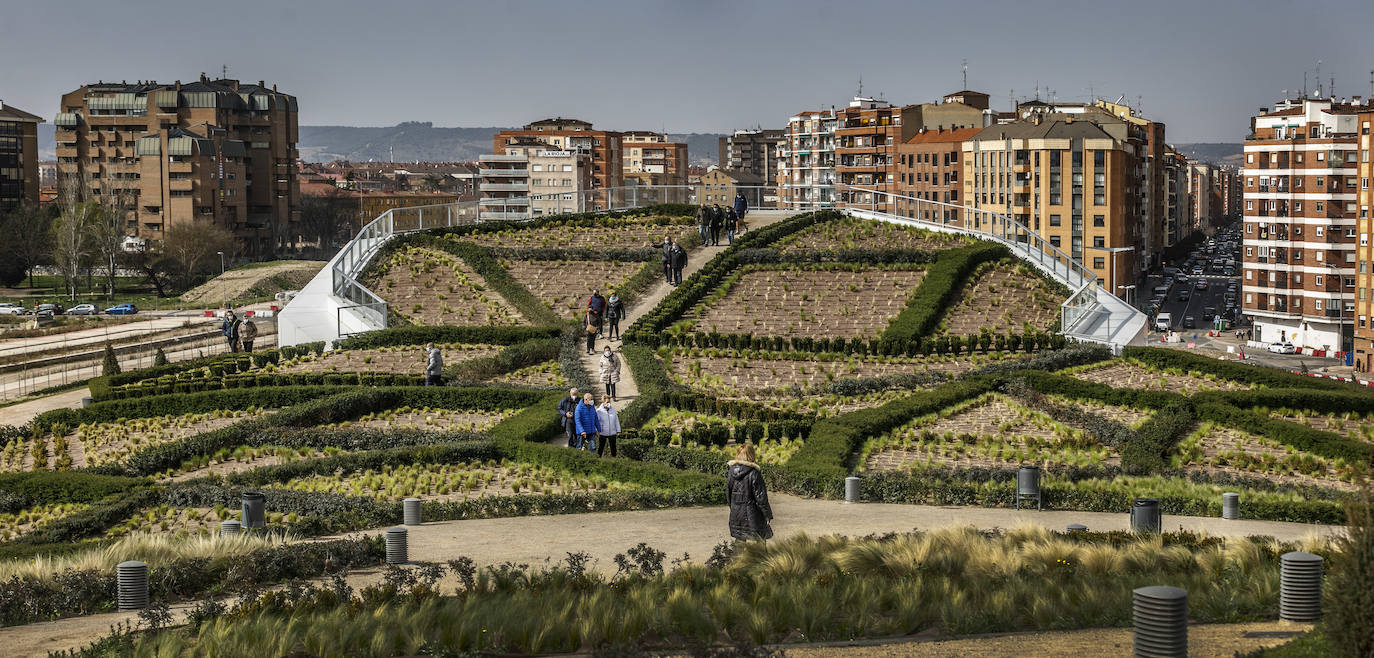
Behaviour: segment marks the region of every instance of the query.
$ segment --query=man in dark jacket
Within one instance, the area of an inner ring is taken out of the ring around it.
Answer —
[[[709,239],[709,230],[712,214],[712,210],[710,206],[706,204],[702,204],[699,208],[697,216],[699,234],[703,245],[707,244]]]
[[[747,201],[741,190],[739,191],[734,199],[733,208],[738,218],[742,218],[746,215],[748,208]]]
[[[661,260],[665,277],[665,282],[671,284],[672,282],[672,252],[673,240],[666,234],[660,243],[651,245],[652,248],[661,250]]]
[[[619,320],[625,317],[625,310],[623,302],[614,290],[606,303],[606,318],[609,324],[607,333],[607,337],[612,340],[618,340],[620,336],[619,329]]]
[[[241,322],[234,311],[229,310],[224,317],[221,327],[222,334],[227,340],[230,352],[238,352],[239,338],[239,333]]]
[[[600,294],[598,290],[594,289],[588,301],[587,311],[590,316],[590,320],[597,327],[597,337],[601,336],[605,312],[606,302],[605,297]]]
[[[563,398],[559,404],[558,411],[560,422],[566,433],[568,447],[574,447],[576,434],[574,415],[578,404],[580,404],[580,399],[577,388],[574,388],[569,390],[569,397]]]
[[[734,236],[737,226],[739,217],[733,208],[726,208],[726,215],[724,223],[724,228],[727,235],[728,244],[732,245]]]
[[[703,241],[703,244],[718,245],[719,243],[720,232],[724,221],[724,211],[718,204],[714,204],[712,208],[709,230],[710,235],[710,239],[709,243]]]
[[[673,276],[672,285],[676,286],[681,284],[682,280],[682,273],[687,265],[687,254],[680,244],[674,243],[672,263],[672,274]]]
[[[753,461],[754,453],[752,446],[745,444],[740,447],[736,460],[728,461],[727,480],[727,499],[730,511],[728,524],[732,538],[746,540],[771,538],[773,533],[769,523],[773,517],[760,467]]]

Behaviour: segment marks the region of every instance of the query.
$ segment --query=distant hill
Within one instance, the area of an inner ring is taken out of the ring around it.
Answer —
[[[1241,165],[1243,158],[1243,143],[1191,143],[1189,144],[1174,144],[1176,149],[1191,159],[1219,165]]]

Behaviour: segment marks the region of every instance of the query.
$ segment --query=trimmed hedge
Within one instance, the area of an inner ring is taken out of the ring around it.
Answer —
[[[664,396],[680,388],[670,378],[666,367],[651,348],[641,345],[625,343],[622,347],[623,365],[629,368],[634,377],[638,390],[638,397],[620,412],[620,419],[623,427],[628,428],[639,427],[649,420],[664,405]]]
[[[1260,367],[1196,355],[1183,350],[1155,347],[1129,346],[1123,349],[1123,357],[1137,360],[1156,369],[1178,368],[1184,371],[1195,371],[1214,374],[1221,378],[1273,388],[1300,389],[1316,389],[1329,391],[1352,392],[1362,391],[1368,394],[1368,389],[1355,384],[1320,378],[1308,377],[1272,368]]]
[[[145,479],[93,474],[76,471],[33,471],[33,472],[0,473],[0,493],[26,500],[31,505],[58,503],[93,503],[115,494],[123,493],[136,486],[148,483]]]
[[[478,383],[527,367],[558,359],[561,343],[558,338],[539,338],[507,346],[495,355],[467,360],[446,368],[450,382],[465,382]]]
[[[737,255],[741,264],[803,263],[808,264],[834,263],[883,264],[923,264],[935,262],[940,251],[911,249],[824,249],[788,251],[772,247],[744,249]]]
[[[1339,434],[1319,430],[1303,425],[1219,403],[1207,402],[1196,405],[1199,419],[1242,430],[1259,436],[1263,436],[1301,451],[1328,458],[1345,460],[1355,464],[1374,465],[1374,444],[1345,437]]]
[[[883,342],[908,341],[933,334],[940,320],[948,310],[970,274],[982,263],[1006,258],[1011,254],[1006,247],[995,243],[979,243],[941,251],[934,265],[928,268],[924,277],[904,309],[882,333]]]
[[[523,410],[503,420],[486,433],[494,439],[508,443],[531,442],[543,442],[561,431],[561,419],[557,412],[558,405],[567,395],[565,391],[560,393],[544,394]]]
[[[424,386],[424,376],[419,374],[401,374],[378,372],[247,372],[238,374],[208,375],[175,379],[168,377],[112,388],[109,396],[116,400],[134,399],[145,396],[221,391],[225,390],[286,387],[333,386],[357,387],[362,386]]]
[[[694,226],[697,206],[690,204],[672,204],[666,203],[629,210],[607,212],[603,211],[549,215],[513,225],[507,222],[488,222],[456,227],[429,230],[423,233],[441,236],[459,236],[495,233],[512,230],[528,230],[559,226],[572,228],[615,227],[625,224],[621,220],[629,218],[647,218],[643,223],[653,226]]]
[[[111,398],[111,389],[149,379],[165,377],[173,377],[181,373],[208,367],[220,367],[234,371],[245,370],[252,364],[278,363],[296,356],[312,352],[316,354],[323,353],[324,342],[313,342],[254,353],[235,353],[218,355],[136,370],[113,375],[92,378],[88,383],[93,400],[99,401]]]
[[[1358,413],[1363,414],[1374,413],[1374,394],[1366,390],[1333,391],[1306,389],[1265,388],[1252,390],[1210,391],[1194,394],[1193,399],[1198,402],[1218,402],[1244,409],[1262,407],[1274,410],[1282,408],[1330,414]]]
[[[967,336],[953,336],[947,335],[904,338],[894,340],[834,337],[827,338],[774,336],[709,332],[683,332],[672,331],[659,334],[644,343],[656,346],[672,346],[703,349],[722,349],[784,351],[812,354],[842,354],[904,356],[986,353],[992,351],[1001,353],[1064,348],[1066,341],[1061,335],[1040,332],[1020,334],[1013,333],[999,334],[986,333]]]
[[[421,346],[431,342],[438,344],[480,344],[511,345],[532,340],[558,337],[561,331],[561,322],[553,326],[403,326],[368,332],[343,339],[335,345],[336,349],[358,350],[394,346]]]
[[[23,432],[27,435],[36,432],[47,432],[58,423],[73,428],[84,423],[112,422],[123,419],[210,412],[216,410],[238,410],[250,407],[286,407],[352,390],[346,387],[297,386],[293,387],[271,387],[259,390],[247,390],[243,389],[154,396],[99,402],[82,409],[57,409],[42,413],[33,419]]]

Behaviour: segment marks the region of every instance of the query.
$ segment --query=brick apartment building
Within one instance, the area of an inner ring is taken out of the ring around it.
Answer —
[[[977,126],[968,128],[923,130],[898,146],[897,179],[896,192],[901,196],[955,205],[962,205],[963,183],[962,144],[981,131]],[[896,214],[918,219],[963,226],[963,214],[960,209],[921,203],[907,199],[898,199],[896,206]]]
[[[1251,133],[1244,146],[1243,312],[1253,318],[1256,341],[1288,340],[1299,346],[1337,350],[1350,343],[1351,326],[1355,325],[1358,167],[1358,113],[1361,107],[1326,99],[1304,98],[1280,101],[1271,111],[1264,107],[1251,121]]]
[[[623,145],[621,133],[607,131],[593,130],[591,123],[579,120],[558,117],[533,122],[517,130],[502,130],[493,137],[493,154],[500,155],[507,153],[508,146],[515,144],[517,139],[533,139],[543,142],[554,150],[567,151],[588,155],[593,187],[600,189],[624,187]]]
[[[138,238],[159,241],[165,229],[176,223],[205,219],[229,229],[237,239],[241,255],[260,257],[297,245],[300,202],[297,175],[298,112],[296,99],[260,82],[254,86],[230,79],[211,80],[202,75],[198,82],[163,84],[154,82],[89,84],[64,95],[55,121],[59,177],[79,176],[93,195],[120,194],[129,200],[128,228]]]
[[[1358,208],[1357,225],[1358,238],[1357,255],[1357,273],[1356,318],[1354,332],[1354,358],[1361,372],[1369,373],[1374,367],[1374,289],[1374,245],[1370,245],[1370,237],[1374,232],[1374,98],[1363,107],[1357,116],[1358,181],[1357,204]]]
[[[780,201],[784,207],[796,210],[835,206],[835,141],[836,113],[832,110],[802,112],[791,117],[784,132],[784,138],[777,146],[778,176],[775,182],[779,185]]]
[[[41,118],[0,102],[0,214],[22,205],[37,205],[39,201],[40,178],[38,168],[37,145],[37,124],[43,122]]]
[[[622,163],[626,184],[665,186],[683,186],[687,185],[688,145],[684,143],[670,142],[665,135],[648,131],[631,131],[622,133]]]
[[[1162,162],[1163,186],[1163,207],[1164,215],[1163,238],[1166,246],[1172,246],[1189,237],[1195,228],[1189,190],[1189,176],[1190,168],[1187,158],[1171,147],[1166,149]]]
[[[751,130],[737,130],[731,135],[718,138],[718,165],[721,169],[749,172],[766,184],[773,184],[777,179],[779,170],[778,147],[786,137],[786,131],[781,129],[765,129],[760,128]]]

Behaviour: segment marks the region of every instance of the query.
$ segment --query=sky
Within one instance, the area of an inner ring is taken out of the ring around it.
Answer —
[[[928,102],[963,87],[961,62],[967,61],[968,88],[991,94],[994,108],[1007,109],[1013,96],[1085,100],[1091,95],[1140,105],[1146,117],[1166,123],[1169,142],[1240,141],[1254,111],[1302,88],[1304,70],[1313,93],[1318,59],[1324,88],[1334,74],[1336,96],[1370,95],[1374,64],[1374,11],[1366,0],[1289,2],[1212,0],[1114,2],[802,0],[570,0],[562,2],[525,0],[360,2],[354,1],[53,0],[7,3],[0,27],[0,100],[52,120],[61,94],[98,80],[190,80],[228,68],[229,77],[269,83],[298,97],[302,125],[386,126],[405,121],[429,121],[438,126],[511,126],[550,116],[578,117],[605,129],[722,132],[755,126],[780,127],[798,111],[845,105],[858,90],[899,104]]]

